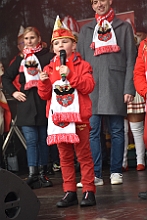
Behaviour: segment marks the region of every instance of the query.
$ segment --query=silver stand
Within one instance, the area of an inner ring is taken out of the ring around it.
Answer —
[[[17,116],[15,116],[14,121],[12,118],[11,127],[8,133],[2,146],[3,155],[5,155],[6,150],[9,143],[12,137],[14,132],[16,133],[18,137],[25,149],[27,149],[26,142],[24,137],[19,129],[16,125]]]

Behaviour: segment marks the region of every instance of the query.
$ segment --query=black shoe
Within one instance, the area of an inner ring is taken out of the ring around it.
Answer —
[[[28,177],[26,181],[27,184],[33,189],[37,189],[41,188],[41,186],[40,182],[38,178],[38,176],[34,176],[32,177]]]
[[[40,181],[41,187],[43,188],[48,187],[52,187],[53,185],[53,184],[49,178],[45,175],[40,175],[39,179]]]
[[[68,207],[73,205],[77,205],[78,204],[77,193],[75,192],[66,192],[64,196],[56,205],[58,207]]]
[[[80,206],[83,207],[96,205],[96,202],[94,192],[88,191],[86,192],[84,192],[82,202],[81,200]]]
[[[47,165],[45,165],[41,166],[43,165],[39,166],[39,179],[41,186],[41,187],[45,188],[46,187],[52,187],[53,185],[49,178],[48,178],[46,174],[47,174]]]
[[[138,195],[139,198],[146,200],[147,198],[147,192],[140,192]]]
[[[38,176],[38,168],[34,166],[29,166],[29,175],[26,181],[27,184],[33,189],[37,189],[41,188],[41,186]]]

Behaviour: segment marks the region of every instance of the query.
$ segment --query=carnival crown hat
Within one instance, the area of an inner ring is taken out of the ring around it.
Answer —
[[[18,37],[19,37],[23,35],[24,33],[24,28],[21,24],[18,34],[17,38]]]
[[[53,30],[51,42],[52,42],[57,39],[64,38],[69,38],[74,40],[75,41],[76,41],[75,37],[71,31],[69,29],[64,23],[63,21],[62,23],[59,17],[59,15],[57,15],[56,20],[54,25],[54,29]]]

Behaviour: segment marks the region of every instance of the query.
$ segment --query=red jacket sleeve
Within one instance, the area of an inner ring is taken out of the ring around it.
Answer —
[[[79,92],[84,95],[89,94],[93,91],[95,84],[94,79],[92,75],[93,70],[89,63],[83,60],[82,59],[80,65],[76,65],[75,68],[75,72],[70,72],[67,78],[69,80],[70,84],[72,87],[77,89],[78,91]]]

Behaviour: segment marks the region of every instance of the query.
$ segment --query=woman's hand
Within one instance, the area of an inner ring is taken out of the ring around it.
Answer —
[[[13,93],[12,96],[19,101],[22,102],[26,101],[26,95],[24,93],[17,91]]]
[[[42,72],[40,72],[40,80],[43,81],[44,81],[49,78],[48,73],[47,75],[46,71]]]

